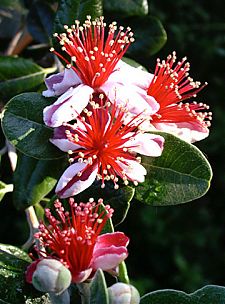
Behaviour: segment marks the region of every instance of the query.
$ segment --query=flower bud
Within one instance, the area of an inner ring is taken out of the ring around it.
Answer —
[[[70,272],[62,263],[57,260],[53,259],[42,259],[37,265],[32,277],[32,283],[35,288],[40,291],[45,292],[51,292],[56,294],[60,294],[64,291],[70,286],[72,278]]]
[[[133,286],[129,284],[121,283],[117,283],[108,288],[108,291],[110,300],[110,304],[139,304],[140,302],[140,296],[138,290]]]

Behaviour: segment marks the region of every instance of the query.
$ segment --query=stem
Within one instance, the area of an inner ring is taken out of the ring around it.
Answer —
[[[68,290],[65,290],[64,292],[59,295],[57,295],[54,293],[49,293],[49,294],[51,301],[52,304],[70,304],[70,296]]]
[[[34,240],[33,236],[38,230],[39,223],[33,206],[31,206],[26,209],[25,210],[26,215],[30,230],[30,234],[28,239],[24,245],[21,247],[25,250],[29,249],[32,244],[33,244]]]
[[[79,291],[81,298],[81,300],[82,304],[90,304],[90,284],[88,283],[79,283],[81,284],[77,284],[77,287]]]

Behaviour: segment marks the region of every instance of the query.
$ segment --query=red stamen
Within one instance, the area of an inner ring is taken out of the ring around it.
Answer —
[[[55,33],[54,35],[62,46],[62,50],[66,52],[71,58],[71,62],[70,62],[51,47],[51,51],[66,62],[68,68],[72,68],[78,75],[84,84],[88,85],[94,88],[99,88],[108,78],[113,71],[117,63],[121,59],[128,48],[130,43],[134,41],[133,34],[128,27],[124,33],[123,27],[120,27],[118,32],[116,35],[117,27],[115,22],[109,25],[108,34],[106,38],[105,29],[106,25],[103,17],[92,21],[90,15],[82,26],[80,26],[80,22],[76,20],[74,25],[70,28],[65,25],[66,33],[59,34]]]
[[[153,96],[160,105],[160,109],[156,114],[152,116],[152,123],[168,123],[191,122],[197,122],[204,127],[209,127],[212,113],[203,111],[210,109],[206,104],[193,102],[194,103],[183,103],[181,102],[192,97],[196,97],[197,93],[205,87],[207,83],[201,85],[200,81],[195,82],[189,76],[190,63],[186,62],[186,58],[183,59],[175,65],[176,59],[176,54],[174,51],[173,54],[168,56],[166,61],[157,60],[154,77],[148,89],[148,95]]]

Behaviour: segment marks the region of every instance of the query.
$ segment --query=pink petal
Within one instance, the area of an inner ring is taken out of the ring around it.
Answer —
[[[96,244],[95,243],[94,251],[101,248],[108,247],[112,245],[119,247],[122,246],[127,246],[129,242],[129,239],[124,233],[120,232],[115,232],[113,233],[109,233],[103,234],[97,237]]]
[[[132,146],[134,147],[130,148],[131,150],[137,153],[148,156],[156,157],[161,155],[163,150],[164,143],[164,139],[162,136],[146,133],[142,134],[142,133],[136,135],[134,139],[129,140],[124,146]]]
[[[132,160],[126,160],[127,165],[119,161],[116,162],[119,164],[119,165],[125,172],[127,176],[131,181],[144,182],[145,178],[145,176],[147,173],[146,169],[140,164],[136,161]]]
[[[197,141],[199,141],[205,138],[209,135],[209,129],[196,122],[190,122],[185,123],[157,123],[153,124],[156,129],[159,130],[170,133],[189,143],[193,143]]]
[[[56,187],[56,192],[58,196],[62,198],[66,198],[70,196],[73,196],[83,191],[91,185],[94,181],[96,177],[98,171],[98,167],[96,165],[94,166],[88,165],[85,163],[80,163],[78,162],[68,167],[60,178]],[[78,176],[77,173],[82,171],[83,172],[81,176]]]
[[[79,272],[75,274],[76,273],[73,273],[72,280],[73,283],[80,283],[86,280],[87,280],[90,275],[92,271],[92,268],[88,268],[90,269],[87,269],[83,271]]]
[[[90,97],[94,90],[88,86],[84,85],[79,85],[77,88],[70,89],[57,99],[57,100],[54,104],[47,107],[43,110],[45,124],[51,127],[56,127],[60,126],[64,123],[72,120],[78,116],[81,112],[87,105],[89,101]]]
[[[128,254],[127,248],[123,246],[117,247],[112,245],[112,246],[105,248],[100,248],[94,251],[91,266],[95,269],[101,268],[103,270],[108,270],[112,269],[116,267],[123,261],[127,258]]]
[[[146,114],[151,115],[157,112],[158,111],[160,106],[152,96],[148,96],[146,91],[140,88],[133,85],[127,84],[125,85],[113,82],[106,81],[100,88],[100,89],[104,91],[104,92],[112,102],[116,102],[117,104],[121,104],[125,106],[126,106],[127,110],[133,114],[140,114],[138,113],[143,112]]]
[[[48,90],[42,92],[42,95],[46,97],[58,96],[66,92],[70,87],[75,86],[76,86],[81,83],[81,80],[73,69],[65,69],[65,71],[64,72],[52,75],[45,79],[46,87],[47,85]]]
[[[108,81],[113,82],[115,82],[126,85],[131,84],[147,91],[148,88],[154,76],[155,75],[147,72],[148,71],[144,71],[140,68],[137,68],[133,67],[121,60],[120,60],[117,64],[112,74],[109,76]]]
[[[75,150],[81,148],[81,146],[72,142],[68,140],[65,134],[65,132],[67,129],[66,127],[62,126],[60,127],[54,128],[54,136],[51,140],[50,138],[50,142],[56,146],[61,150],[65,152],[67,152],[70,150],[74,151]]]

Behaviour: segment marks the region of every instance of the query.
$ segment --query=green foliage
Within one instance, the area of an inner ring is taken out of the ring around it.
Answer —
[[[129,0],[119,1],[121,0],[110,1],[104,0],[104,9],[111,14],[117,14],[123,16],[138,16],[147,15],[148,13],[148,4],[147,0]]]
[[[153,292],[146,295],[141,298],[141,300],[140,304],[213,304],[224,304],[225,294],[225,288],[220,286],[216,286],[211,285],[207,286],[206,286],[199,290],[191,294],[187,294],[181,291],[171,290],[162,290]]]
[[[14,195],[14,204],[17,209],[24,209],[32,205],[36,205],[53,189],[65,166],[65,159],[55,160],[39,160],[32,158],[26,156],[20,153],[17,167],[14,176],[14,185],[15,187],[13,195]]]
[[[109,298],[108,294],[107,287],[103,271],[100,268],[96,273],[92,282],[91,281],[90,290],[90,304],[97,304],[101,303],[102,304],[109,304]]]
[[[1,202],[4,197],[6,193],[11,192],[12,192],[13,188],[13,185],[11,184],[5,184],[4,182],[0,181],[0,200]]]
[[[35,303],[50,304],[48,296],[36,291],[30,284],[25,283],[25,271],[31,260],[27,254],[18,248],[13,246],[9,245],[0,244],[0,302],[12,304],[15,303]]]
[[[136,190],[136,196],[138,200],[154,206],[160,206],[180,204],[196,199],[204,195],[209,188],[212,175],[211,168],[207,160],[201,152],[194,146],[189,144],[173,135],[161,132],[157,132],[165,138],[165,144],[162,156],[157,158],[143,157],[142,162],[143,166],[147,169],[148,173],[145,182],[139,185]]]
[[[0,98],[6,100],[18,94],[23,92],[30,91],[35,88],[43,82],[46,74],[46,70],[42,68],[30,60],[22,58],[7,56],[0,56]]]
[[[43,109],[47,106],[52,103],[52,100],[48,98],[44,98],[40,93],[24,93],[11,99],[5,108],[2,123],[3,130],[8,140],[21,152],[31,157],[42,159],[56,159],[65,155],[48,141],[53,135],[53,130],[45,125],[42,119],[43,113]]]

